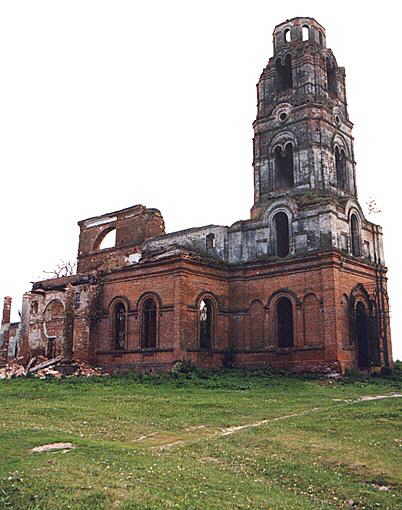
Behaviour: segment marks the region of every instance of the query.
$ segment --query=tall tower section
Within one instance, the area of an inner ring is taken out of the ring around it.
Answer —
[[[341,198],[356,197],[355,167],[352,131],[353,125],[349,119],[345,87],[345,69],[339,66],[332,51],[326,47],[326,33],[324,28],[312,18],[297,17],[275,26],[273,37],[274,54],[264,69],[257,86],[258,110],[254,125],[254,172],[255,194],[252,215],[257,216],[261,207],[283,195],[298,195],[310,192],[317,194],[331,194]]]

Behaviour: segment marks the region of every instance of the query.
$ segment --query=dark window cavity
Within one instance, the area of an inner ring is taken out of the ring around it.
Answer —
[[[275,165],[276,171],[275,188],[278,190],[293,188],[294,184],[294,166],[293,149],[292,144],[288,143],[283,151],[281,147],[277,147],[275,150]]]
[[[124,304],[119,302],[116,305],[114,309],[114,338],[115,348],[120,350],[125,348],[126,338],[126,310]]]
[[[278,212],[274,217],[274,224],[276,243],[276,255],[280,257],[286,257],[289,253],[290,244],[289,227],[289,223],[287,215],[283,212]]]
[[[346,190],[346,160],[345,153],[343,149],[339,150],[338,146],[335,149],[335,159],[336,171],[337,187],[342,190]]]
[[[359,222],[355,214],[352,214],[351,219],[351,223],[350,227],[351,231],[351,242],[352,254],[357,257],[361,255],[360,245],[360,241]]]
[[[277,305],[277,323],[278,343],[278,347],[282,348],[291,347],[293,346],[293,318],[292,303],[287,297],[283,297],[278,300]]]
[[[144,302],[142,310],[142,344],[143,348],[156,348],[157,332],[157,307],[155,302],[153,298],[148,298]]]
[[[210,349],[212,345],[212,339],[213,317],[213,307],[210,299],[204,299],[200,301],[199,310],[199,340],[201,349]]]
[[[329,61],[331,60],[327,58],[326,60],[327,80],[328,92],[332,95],[337,95],[337,84],[336,73],[336,69],[334,64]]]
[[[276,60],[277,82],[277,87],[278,91],[285,91],[292,88],[293,86],[292,73],[291,56],[287,54],[283,66],[280,59]]]

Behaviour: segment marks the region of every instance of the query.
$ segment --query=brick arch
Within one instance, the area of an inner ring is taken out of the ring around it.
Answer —
[[[344,136],[337,132],[333,135],[331,142],[332,152],[335,153],[335,149],[337,146],[339,150],[343,150],[345,153],[346,159],[351,160],[351,155],[349,145],[344,137]]]
[[[119,295],[112,298],[109,303],[107,307],[107,311],[109,315],[110,314],[112,310],[116,305],[119,301],[120,302],[125,306],[127,312],[129,311],[130,307],[130,302],[128,298],[124,296]]]
[[[98,251],[103,241],[110,232],[116,231],[116,226],[114,223],[112,226],[108,226],[103,229],[97,236],[93,245],[92,251]]]
[[[210,312],[211,314],[210,321],[211,319],[210,328],[210,344],[209,349],[213,349],[216,342],[217,321],[217,317],[219,310],[219,303],[217,297],[211,292],[202,292],[197,296],[196,303],[196,325],[195,329],[196,335],[196,344],[201,349],[202,337],[201,339],[203,333],[201,323],[201,305],[202,301],[204,301],[211,306]]]
[[[267,306],[270,318],[270,344],[275,347],[279,347],[279,341],[278,306],[278,302],[283,298],[288,299],[291,305],[292,317],[292,324],[291,324],[293,335],[293,343],[292,347],[296,346],[296,339],[298,335],[297,314],[297,310],[301,304],[300,300],[294,292],[289,289],[283,288],[274,292],[267,301]]]
[[[117,349],[122,350],[127,348],[128,340],[128,321],[129,301],[126,297],[116,296],[110,303],[108,308],[109,318],[110,343],[112,350]],[[120,312],[121,307],[124,309],[124,313],[118,313],[118,308]]]
[[[44,311],[45,321],[46,319],[46,314],[49,313],[50,310],[48,310],[56,305],[58,306],[58,312],[64,315],[65,310],[65,306],[63,302],[60,299],[56,298],[52,298],[45,306]]]
[[[269,145],[271,148],[271,154],[270,152],[271,157],[274,157],[275,150],[279,145],[284,151],[285,146],[289,143],[291,143],[293,147],[295,154],[298,147],[298,141],[297,137],[293,132],[289,130],[285,130],[277,134],[270,140]]]
[[[143,301],[149,298],[152,298],[156,300],[159,308],[159,310],[162,306],[162,300],[159,294],[153,291],[149,291],[142,293],[137,300],[136,306],[138,311],[139,310]]]
[[[139,344],[142,349],[158,349],[160,342],[160,312],[162,304],[162,301],[158,293],[152,292],[146,292],[141,295],[137,302],[137,306],[139,322]]]
[[[54,298],[47,303],[44,310],[43,332],[45,338],[47,342],[45,349],[45,354],[49,357],[53,357],[61,353],[63,348],[62,344],[64,340],[65,326],[65,305],[60,299]]]

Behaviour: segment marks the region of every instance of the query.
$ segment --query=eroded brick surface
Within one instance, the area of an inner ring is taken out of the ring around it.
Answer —
[[[162,215],[158,210],[139,205],[79,222],[80,232],[77,274],[69,277],[36,282],[31,292],[25,295],[18,341],[20,352],[27,357],[35,353],[62,353],[67,358],[75,357],[115,369],[167,370],[178,360],[190,360],[197,365],[212,368],[228,365],[254,367],[270,365],[298,371],[343,370],[354,367],[365,369],[392,365],[392,356],[381,227],[366,221],[357,198],[352,126],[347,110],[344,68],[339,67],[331,50],[326,48],[325,29],[312,18],[296,18],[276,26],[274,33],[274,54],[265,67],[258,84],[258,112],[254,125],[254,201],[250,219],[229,226],[209,225],[166,234]],[[116,242],[110,248],[103,245],[114,230]]]

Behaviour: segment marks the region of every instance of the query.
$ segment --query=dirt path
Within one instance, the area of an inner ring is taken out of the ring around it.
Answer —
[[[210,435],[206,435],[197,439],[190,439],[188,440],[182,439],[169,443],[155,447],[153,448],[160,450],[169,449],[176,446],[188,444],[207,439],[214,439],[221,437],[229,436],[246,429],[255,428],[268,424],[279,421],[307,415],[320,411],[324,411],[340,407],[339,405],[328,407],[320,407],[314,408],[298,413],[291,414],[273,418],[266,419],[255,422],[237,426],[228,427],[221,430]],[[362,402],[379,400],[393,398],[402,398],[402,394],[396,393],[388,395],[384,395],[364,396],[357,399],[343,400],[334,399],[335,401],[342,402],[349,405],[357,404]]]

